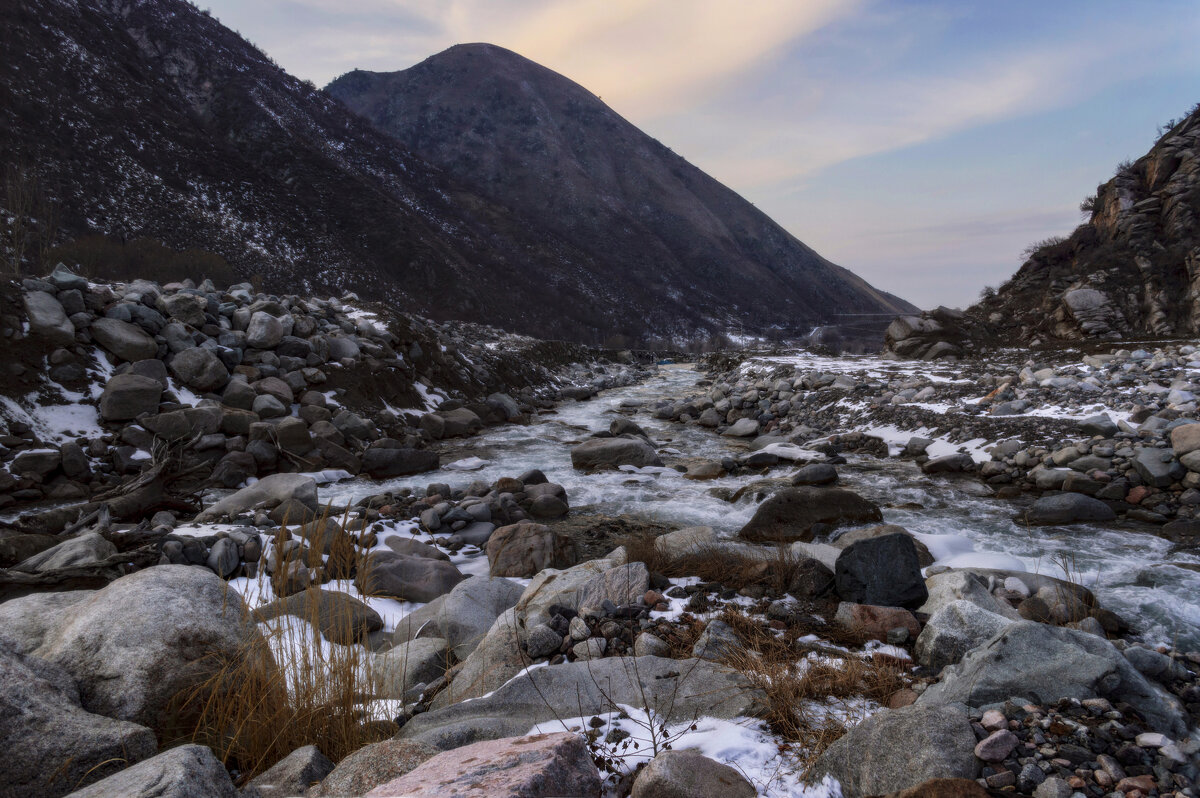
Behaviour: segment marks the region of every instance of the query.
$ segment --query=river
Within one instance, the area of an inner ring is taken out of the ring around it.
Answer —
[[[1016,569],[1069,578],[1091,587],[1104,606],[1122,615],[1145,641],[1200,650],[1200,556],[1168,553],[1171,543],[1136,528],[1087,525],[1029,528],[1012,520],[1023,504],[988,498],[989,490],[975,479],[926,477],[911,461],[853,456],[839,468],[841,484],[881,504],[885,522],[905,526],[929,547],[939,564]],[[660,367],[650,379],[634,386],[609,390],[588,401],[563,403],[554,411],[538,415],[529,426],[507,425],[488,429],[474,438],[444,443],[442,470],[380,483],[357,479],[322,487],[321,500],[339,503],[403,486],[419,489],[438,481],[461,487],[474,480],[494,480],[536,468],[566,488],[573,511],[627,515],[677,526],[708,525],[727,536],[733,534],[752,517],[756,504],[748,497],[734,505],[714,495],[714,488],[739,488],[759,477],[750,475],[695,482],[668,468],[587,475],[571,468],[570,447],[593,432],[606,430],[617,413],[635,408],[633,418],[656,443],[666,463],[677,457],[719,458],[747,451],[746,442],[720,437],[707,429],[652,419],[649,410],[657,401],[693,393],[699,373],[688,365]],[[453,463],[474,457],[487,461],[479,469],[467,472],[453,469]],[[785,476],[791,470],[781,466],[771,476]]]

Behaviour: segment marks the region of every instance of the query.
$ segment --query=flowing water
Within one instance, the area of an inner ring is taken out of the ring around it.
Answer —
[[[1168,553],[1169,542],[1139,530],[1083,525],[1030,529],[1011,520],[1023,505],[987,498],[988,490],[972,478],[929,478],[910,461],[854,457],[839,469],[841,483],[883,506],[884,521],[906,527],[927,545],[940,564],[1016,569],[1069,578],[1091,587],[1103,605],[1129,620],[1144,640],[1200,649],[1200,556]],[[667,463],[674,457],[718,458],[747,451],[745,442],[723,438],[706,429],[651,419],[649,411],[657,400],[691,394],[700,374],[689,366],[667,366],[642,384],[608,391],[589,401],[563,403],[555,412],[542,414],[529,426],[510,425],[489,429],[472,439],[450,444],[442,459],[452,467],[383,483],[355,480],[323,487],[321,499],[341,502],[404,486],[420,489],[435,481],[461,487],[474,480],[492,481],[536,468],[566,488],[573,511],[624,515],[681,526],[707,525],[724,534],[733,534],[752,517],[756,505],[749,496],[734,505],[714,495],[714,488],[739,488],[759,477],[732,477],[692,482],[668,467],[587,475],[570,467],[570,447],[597,431],[606,430],[619,411],[640,403],[633,417],[657,444]],[[469,473],[453,469],[453,462],[473,457],[488,461]],[[770,476],[785,476],[791,470],[780,466]]]

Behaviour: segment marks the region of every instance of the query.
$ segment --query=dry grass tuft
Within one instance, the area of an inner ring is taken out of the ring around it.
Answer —
[[[200,684],[176,697],[176,715],[188,723],[174,742],[195,742],[206,745],[245,783],[299,747],[312,744],[335,762],[363,746],[391,737],[397,731],[389,704],[372,701],[372,653],[361,645],[343,646],[329,643],[317,630],[322,622],[329,638],[347,640],[355,638],[351,613],[321,616],[318,585],[300,593],[314,600],[304,602],[300,616],[282,615],[257,624],[262,636],[231,656],[208,655],[208,676]],[[268,596],[271,579],[259,571],[258,592]],[[321,566],[320,551],[313,547],[304,564]],[[241,599],[230,594],[230,602],[254,622]],[[286,525],[275,539],[279,544],[287,538]],[[359,549],[353,558],[358,568],[364,563]]]
[[[728,608],[718,617],[732,628],[744,648],[728,655],[724,663],[744,674],[753,685],[763,691],[766,697],[764,719],[776,734],[800,748],[796,753],[806,768],[846,731],[845,720],[856,721],[862,708],[861,698],[883,704],[905,685],[901,668],[892,664],[871,662],[852,654],[831,653],[815,661],[803,659],[801,648],[794,643],[800,629],[790,629],[777,635],[757,620],[734,608]]]

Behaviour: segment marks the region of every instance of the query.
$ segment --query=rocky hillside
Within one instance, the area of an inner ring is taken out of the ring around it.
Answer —
[[[626,303],[635,317],[689,319],[693,324],[718,328],[771,327],[802,335],[819,321],[833,321],[830,312],[888,312],[909,306],[821,257],[741,197],[623,119],[586,88],[511,51],[488,44],[457,45],[409,69],[393,73],[351,72],[330,84],[327,91],[421,156],[484,196],[534,224],[545,235],[572,248],[547,287],[583,286],[589,300]]]
[[[1033,249],[1028,259],[1009,281],[956,319],[942,309],[940,317],[899,319],[888,332],[888,349],[902,356],[939,356],[958,353],[961,341],[1040,344],[1057,341],[1191,336],[1200,333],[1200,108],[1198,104],[1185,118],[1171,124],[1147,154],[1133,162],[1120,165],[1114,177],[1102,185],[1080,207],[1091,216],[1068,237],[1050,239]]]
[[[245,279],[259,274],[268,289],[307,292],[357,290],[438,320],[459,319],[496,324],[518,332],[597,343],[610,335],[692,337],[733,324],[755,330],[772,324],[813,325],[830,309],[904,309],[850,274],[829,265],[726,190],[676,158],[674,168],[720,201],[682,207],[670,200],[646,206],[645,195],[625,191],[605,200],[647,216],[685,216],[665,244],[662,224],[641,226],[615,243],[596,232],[615,217],[603,216],[582,235],[544,209],[524,203],[523,177],[513,175],[513,194],[472,174],[446,174],[321,92],[284,72],[254,46],[184,0],[33,0],[0,9],[0,145],[8,165],[4,223],[34,216],[32,238],[51,228],[59,240],[100,233],[120,241],[155,238],[177,249],[194,247],[220,254]],[[10,207],[13,196],[27,195],[26,207]],[[546,313],[547,306],[572,308],[570,314]],[[496,161],[509,164],[509,150],[498,150]],[[698,224],[720,232],[694,236]]]

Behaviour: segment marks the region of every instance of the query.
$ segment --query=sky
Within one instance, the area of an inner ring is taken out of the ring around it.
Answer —
[[[1078,203],[1112,175],[1119,161],[1138,158],[1155,142],[1160,124],[1185,115],[1200,99],[1200,1],[1191,0],[751,0],[202,0],[217,18],[265,50],[288,72],[322,86],[348,70],[400,71],[456,43],[489,42],[513,50],[582,84],[621,115],[739,193],[823,256],[921,307],[968,306],[985,286],[999,285],[1020,266],[1022,252],[1031,242],[1070,231],[1082,221]]]

